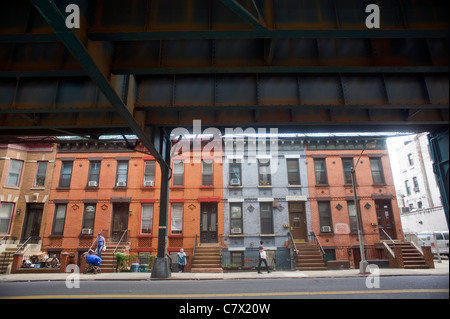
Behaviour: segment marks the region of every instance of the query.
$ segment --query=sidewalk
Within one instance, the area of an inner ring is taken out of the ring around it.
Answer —
[[[274,271],[269,274],[265,272],[257,275],[256,271],[252,272],[207,273],[172,273],[171,278],[165,279],[156,279],[159,280],[225,280],[248,279],[265,279],[274,278],[278,279],[287,278],[326,278],[349,277],[360,277],[358,268],[349,270],[336,270],[314,271]],[[449,275],[449,260],[443,260],[441,264],[435,261],[435,269],[414,269],[380,268],[380,276],[418,276],[441,275]],[[67,273],[59,273],[57,274],[20,274],[0,275],[0,282],[18,282],[41,281],[65,281],[69,274]],[[144,280],[150,280],[150,273],[139,273],[122,272],[118,273],[107,273],[94,275],[92,274],[80,274],[80,280],[135,280],[139,281]]]

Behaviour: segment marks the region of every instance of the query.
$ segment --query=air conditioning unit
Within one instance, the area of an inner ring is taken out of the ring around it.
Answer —
[[[126,186],[126,182],[122,182],[124,181],[120,182],[117,182],[116,186],[119,187],[125,187]]]
[[[153,187],[154,185],[154,181],[144,181],[144,186],[147,187]]]
[[[233,178],[232,180],[231,178],[230,185],[233,186],[239,186],[240,184],[240,179],[238,178]]]
[[[412,189],[416,192],[419,192],[420,191],[419,187],[415,187]]]
[[[321,232],[326,233],[330,233],[331,231],[331,226],[322,226],[321,228]]]
[[[89,187],[97,187],[98,186],[98,182],[96,181],[89,181],[88,184]]]
[[[93,233],[93,229],[87,228],[83,228],[82,230],[82,234],[85,235],[91,235]]]
[[[242,232],[241,229],[242,228],[232,228],[231,231],[232,234],[240,234]]]

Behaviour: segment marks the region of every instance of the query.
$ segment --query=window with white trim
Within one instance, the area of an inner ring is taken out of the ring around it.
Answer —
[[[14,203],[10,203],[2,202],[0,204],[0,234],[5,234],[9,233],[10,226],[13,213],[14,205]]]
[[[152,233],[153,213],[153,204],[144,204],[142,205],[141,226],[141,234],[150,234]]]
[[[171,225],[171,234],[182,234],[183,226],[183,204],[172,204]]]
[[[6,180],[6,186],[11,186],[18,187],[20,182],[20,178],[23,165],[23,161],[11,159],[10,162],[7,179]]]

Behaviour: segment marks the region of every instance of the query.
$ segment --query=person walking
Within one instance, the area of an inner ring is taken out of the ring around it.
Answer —
[[[267,255],[266,251],[264,247],[264,242],[262,241],[260,241],[259,252],[259,257],[258,270],[258,274],[261,274],[261,263],[264,262],[268,273],[271,273],[267,261]]]
[[[182,249],[181,247],[180,252],[177,253],[178,263],[179,268],[179,272],[184,272],[184,270],[186,263],[186,252],[185,254],[183,247]]]
[[[103,249],[104,244],[105,246],[105,241],[103,236],[99,232],[97,239],[97,247],[96,251],[95,251],[100,258],[101,258],[101,254]]]

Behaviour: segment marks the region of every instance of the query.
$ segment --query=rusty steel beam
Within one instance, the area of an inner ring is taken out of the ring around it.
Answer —
[[[287,39],[203,40],[126,41],[115,43],[110,50],[112,58],[110,72],[114,74],[190,74],[233,73],[404,73],[423,73],[448,72],[449,47],[444,37],[435,39]],[[82,76],[86,72],[64,47],[62,43],[26,43],[0,44],[0,77],[67,76]]]
[[[155,158],[161,166],[165,168],[167,164],[155,147],[150,139],[150,137],[145,131],[146,129],[143,122],[138,114],[134,112],[134,103],[125,103],[119,95],[118,87],[121,83],[122,78],[117,78],[111,75],[109,68],[109,57],[107,49],[102,43],[95,43],[87,39],[86,23],[82,23],[84,28],[73,30],[68,29],[65,24],[65,17],[53,1],[39,0],[29,0],[36,8],[52,28],[68,50],[72,53],[73,57],[77,60],[88,75],[107,99],[118,115],[130,128],[148,150]],[[124,89],[128,91],[129,86],[127,84]]]

